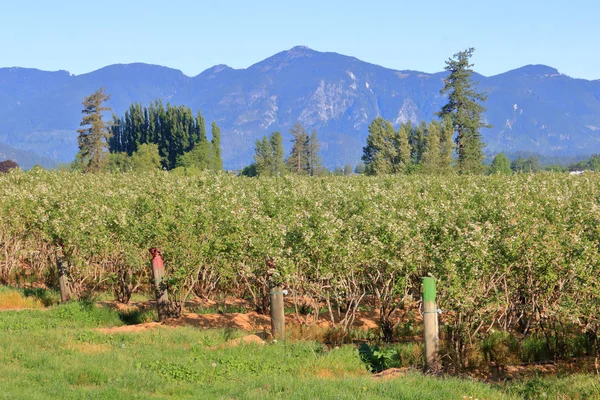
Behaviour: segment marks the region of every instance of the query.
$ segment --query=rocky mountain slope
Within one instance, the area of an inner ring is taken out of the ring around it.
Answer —
[[[148,103],[156,99],[201,110],[208,122],[215,120],[221,128],[225,168],[237,169],[251,162],[255,140],[276,129],[285,133],[298,120],[310,130],[316,129],[322,145],[322,155],[327,167],[359,162],[370,121],[379,114],[395,123],[432,119],[445,100],[439,93],[445,74],[392,70],[340,54],[319,52],[303,47],[294,47],[244,69],[233,69],[223,65],[213,67],[194,77],[189,77],[177,70],[146,64],[111,65],[91,73],[75,76],[65,71],[51,72],[19,68],[0,68],[0,143],[36,156],[63,162],[71,162],[77,149],[75,132],[79,125],[82,98],[103,86],[111,96],[110,105],[120,116],[132,102]],[[494,127],[483,131],[488,153],[523,150],[552,155],[573,155],[600,152],[600,80],[590,81],[570,78],[547,66],[532,65],[490,77],[476,75],[480,89],[488,92],[486,120]]]

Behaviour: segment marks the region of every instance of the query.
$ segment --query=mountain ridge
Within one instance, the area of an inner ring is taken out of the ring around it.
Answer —
[[[157,99],[202,110],[207,122],[216,121],[221,128],[224,161],[227,168],[240,168],[252,161],[255,140],[275,130],[285,133],[298,120],[309,130],[317,129],[325,162],[329,167],[359,162],[371,120],[380,115],[397,125],[401,122],[431,120],[444,103],[444,97],[439,94],[446,71],[427,73],[419,71],[391,69],[333,52],[319,52],[304,46],[297,46],[268,57],[243,69],[237,69],[221,64],[208,68],[195,76],[189,76],[177,69],[146,63],[113,64],[85,74],[74,75],[66,71],[45,71],[23,68],[0,68],[0,143],[58,161],[70,161],[77,150],[75,132],[79,125],[82,99],[103,85],[111,96],[110,105],[121,116],[132,102],[141,102],[146,105]],[[600,151],[600,81],[571,78],[546,65],[528,65],[488,77],[475,73],[474,78],[488,95],[486,120],[495,126],[483,132],[488,154],[504,151],[533,151],[543,154],[570,155]]]

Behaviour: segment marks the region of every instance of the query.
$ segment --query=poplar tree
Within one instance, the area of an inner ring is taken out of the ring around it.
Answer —
[[[423,171],[428,174],[438,175],[442,173],[442,166],[440,154],[441,150],[440,141],[440,137],[441,125],[436,121],[432,121],[427,128],[427,138],[425,147],[422,158]]]
[[[220,129],[215,122],[213,122],[211,131],[212,135],[211,144],[211,169],[214,171],[221,171],[223,168],[223,164],[221,156],[220,137]]]
[[[309,175],[314,176],[320,174],[323,168],[321,162],[321,157],[319,156],[320,146],[319,142],[317,138],[317,134],[314,129],[308,141],[307,147],[308,155],[308,171]]]
[[[271,145],[273,157],[272,176],[280,176],[285,174],[286,170],[284,159],[284,150],[282,134],[279,132],[275,132],[271,134],[269,141]]]
[[[411,135],[412,130],[412,126],[411,122],[406,124],[401,124],[398,131],[397,142],[397,164],[393,170],[397,173],[397,172],[406,173],[412,160],[412,150],[409,142],[409,138]]]
[[[83,172],[96,172],[101,170],[106,157],[106,151],[111,134],[110,129],[110,125],[102,120],[102,111],[111,111],[111,108],[102,106],[102,104],[110,99],[110,95],[106,94],[103,86],[97,91],[84,99],[83,103],[84,109],[82,110],[83,116],[80,126],[83,128],[76,130],[79,134],[78,139],[78,143],[79,151],[76,158],[77,162],[80,163]]]
[[[446,62],[445,70],[450,73],[445,81],[445,85],[441,92],[442,96],[448,94],[448,102],[437,115],[442,118],[450,116],[455,133],[457,134],[456,140],[458,155],[458,171],[462,174],[482,173],[485,168],[483,164],[484,157],[483,150],[484,145],[480,132],[480,128],[488,128],[492,126],[482,122],[482,115],[486,110],[480,103],[487,99],[486,93],[478,92],[476,88],[476,83],[472,81],[473,65],[469,61],[474,51],[473,47],[456,54]]]
[[[256,171],[256,175],[263,176],[280,176],[285,174],[284,150],[282,140],[282,136],[280,132],[274,132],[268,137],[265,135],[261,140],[257,140],[256,144],[254,160],[254,167]]]
[[[382,175],[396,173],[397,155],[397,133],[392,124],[388,121],[381,117],[376,117],[368,127],[369,133],[367,137],[367,144],[363,149],[363,153],[362,160],[365,165],[365,173],[368,175]]]
[[[266,134],[261,140],[257,140],[255,147],[254,163],[256,171],[256,175],[261,176],[271,176],[271,170],[273,162],[273,153],[272,149],[271,144]]]
[[[453,157],[455,152],[455,143],[453,139],[454,135],[454,128],[450,117],[442,119],[440,127],[440,150],[439,171],[443,174],[453,173],[454,169],[453,165],[454,159]]]
[[[417,164],[421,164],[422,162],[423,155],[426,149],[426,144],[427,124],[424,120],[417,126],[413,126],[410,121],[407,123],[409,135],[409,142],[411,150],[412,163]]]

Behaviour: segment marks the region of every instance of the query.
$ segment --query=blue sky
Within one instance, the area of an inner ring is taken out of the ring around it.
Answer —
[[[488,76],[529,64],[547,64],[572,77],[600,80],[600,3],[596,0],[519,0],[439,1],[435,0],[391,1],[319,0],[288,1],[256,0],[252,1],[106,0],[93,2],[66,0],[3,1],[0,16],[0,67],[22,66],[50,70],[64,69],[76,74],[85,73],[115,63],[145,62],[179,69],[191,77],[216,64],[226,64],[235,68],[245,68],[277,52],[299,45],[305,45],[319,51],[335,51],[390,68],[436,72],[443,69],[445,60],[453,54],[468,47],[477,48],[473,60],[477,71]]]

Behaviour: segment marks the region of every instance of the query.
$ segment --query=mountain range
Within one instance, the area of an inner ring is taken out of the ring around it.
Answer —
[[[356,164],[360,161],[370,122],[380,115],[398,125],[402,122],[433,119],[446,100],[440,93],[447,72],[432,73],[392,70],[337,53],[319,52],[300,46],[276,54],[245,69],[234,69],[224,65],[213,66],[194,77],[185,76],[181,71],[161,66],[138,63],[111,65],[86,74],[74,75],[66,71],[51,72],[22,68],[0,68],[0,159],[13,158],[26,168],[36,163],[45,166],[72,161],[77,150],[76,132],[81,118],[81,100],[103,85],[111,96],[108,106],[121,116],[133,101],[147,105],[156,99],[201,110],[208,123],[215,121],[221,128],[224,166],[229,169],[238,169],[252,162],[255,140],[273,131],[287,132],[297,120],[310,131],[316,130],[321,144],[321,153],[325,166]],[[501,152],[529,151],[552,156],[572,156],[600,152],[600,80],[591,81],[571,78],[548,66],[530,65],[491,77],[473,74],[480,90],[487,92],[485,120],[494,127],[482,131],[488,156]],[[287,151],[292,144],[286,140]]]

